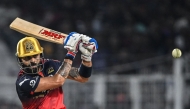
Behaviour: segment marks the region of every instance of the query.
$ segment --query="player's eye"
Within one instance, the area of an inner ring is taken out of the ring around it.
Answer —
[[[31,56],[31,57],[36,58],[37,58],[38,54],[36,55]]]
[[[33,57],[30,56],[25,57],[21,58],[26,61],[28,61]]]
[[[33,58],[37,58],[38,54],[36,55],[23,57],[22,59],[26,61],[28,61],[32,59]]]

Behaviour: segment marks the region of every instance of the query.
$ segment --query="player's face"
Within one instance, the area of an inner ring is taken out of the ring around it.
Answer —
[[[36,68],[37,66],[40,62],[40,54],[36,54],[38,55],[35,55],[24,57],[21,58],[23,64],[27,66],[30,66],[32,68]]]

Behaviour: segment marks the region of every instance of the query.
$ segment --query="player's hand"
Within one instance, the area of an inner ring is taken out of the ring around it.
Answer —
[[[78,49],[79,43],[80,43],[82,38],[81,35],[81,34],[74,32],[70,32],[72,33],[68,33],[70,34],[65,38],[64,43],[64,48],[68,50],[68,53],[65,55],[71,58],[69,59],[74,59],[76,55],[77,51],[78,53]]]
[[[84,47],[88,49],[93,51],[94,53],[97,52],[98,46],[98,44],[96,40],[95,39],[85,35],[82,35],[82,42]]]
[[[92,56],[96,51],[97,53],[97,49],[95,52],[93,49],[90,49],[86,48],[84,44],[82,43],[79,44],[79,49],[82,54],[81,55],[81,59],[87,61],[91,61],[92,57]]]
[[[70,34],[65,38],[64,43],[64,48],[68,50],[69,51],[76,53],[78,52],[78,46],[81,41],[82,37],[81,38],[81,34],[74,32],[70,32],[72,33],[68,33]]]

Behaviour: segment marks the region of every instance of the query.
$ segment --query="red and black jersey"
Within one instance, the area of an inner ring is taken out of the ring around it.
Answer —
[[[45,77],[49,76],[53,76],[57,71],[61,65],[62,63],[63,62],[52,60],[46,59],[44,63],[44,67],[42,71],[38,74],[40,75],[26,74],[21,71],[20,72],[17,79],[16,84],[16,90],[19,98],[22,104],[23,108],[24,109],[66,109],[65,105],[63,103],[63,99],[64,95],[63,94],[62,87],[57,88],[55,89],[47,90],[42,92],[34,93],[34,92],[38,85],[42,74]]]

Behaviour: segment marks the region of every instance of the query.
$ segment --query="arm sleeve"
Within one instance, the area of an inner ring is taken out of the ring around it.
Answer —
[[[88,78],[91,76],[92,72],[92,67],[88,67],[82,64],[81,64],[79,68],[79,75],[83,77]]]
[[[55,75],[57,71],[62,64],[63,63],[57,60],[49,59],[48,62],[45,63],[44,72],[46,76],[53,75]]]

